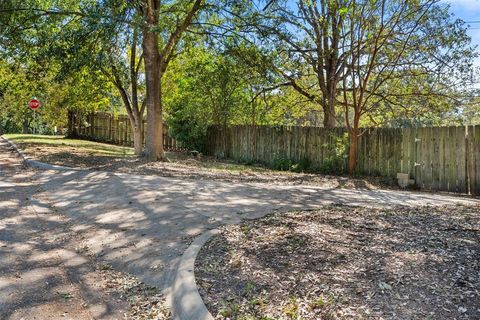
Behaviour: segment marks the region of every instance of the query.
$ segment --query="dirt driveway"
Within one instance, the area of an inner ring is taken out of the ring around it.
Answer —
[[[347,189],[311,186],[277,185],[261,183],[236,183],[205,179],[201,180],[93,171],[39,171],[35,178],[47,192],[43,193],[57,209],[65,213],[86,238],[85,245],[98,257],[116,268],[136,275],[143,281],[164,290],[167,295],[174,279],[178,260],[195,237],[210,229],[227,224],[237,223],[241,220],[261,217],[270,212],[320,208],[331,203],[377,207],[386,207],[398,205],[414,206],[423,205],[480,204],[479,200],[439,194],[390,190],[375,190]]]
[[[80,232],[75,232],[71,220],[51,206],[45,197],[42,197],[42,188],[35,179],[36,171],[23,167],[21,160],[5,142],[0,141],[0,319],[111,319],[138,318],[150,310],[139,310],[137,304],[144,303],[151,308],[150,299],[153,293],[143,294],[142,289],[146,287],[134,278],[122,273],[110,270],[108,266],[100,264],[81,245],[84,238]]]
[[[294,209],[315,209],[334,203],[382,207],[397,205],[415,206],[420,205],[480,204],[479,200],[446,195],[389,190],[357,190],[316,186],[274,185],[270,183],[250,183],[218,181],[206,179],[188,179],[83,170],[42,170],[29,172],[28,177],[30,187],[21,188],[22,181],[17,174],[6,175],[6,164],[0,164],[2,172],[2,194],[6,199],[1,210],[3,234],[20,232],[17,242],[24,243],[31,240],[17,223],[7,225],[8,219],[12,219],[28,205],[17,200],[25,196],[18,193],[23,188],[28,194],[25,198],[34,199],[39,203],[48,202],[50,210],[64,214],[65,221],[50,215],[38,214],[27,228],[40,227],[40,219],[46,222],[45,230],[41,230],[42,239],[38,245],[45,246],[46,241],[62,235],[61,228],[67,224],[74,234],[80,235],[81,239],[69,246],[69,240],[54,241],[54,248],[44,247],[39,252],[69,248],[64,255],[59,254],[59,267],[67,266],[67,262],[60,262],[75,252],[74,247],[80,245],[80,252],[87,252],[100,263],[110,265],[116,270],[134,275],[147,284],[160,289],[165,295],[169,295],[180,257],[194,238],[207,230],[226,224],[238,223],[241,219],[261,217],[273,211],[286,211]],[[75,303],[81,308],[83,301],[72,299],[83,295],[60,295],[55,292],[64,293],[64,289],[49,289],[52,295],[49,301]],[[9,297],[8,288],[12,288],[13,275],[8,271],[12,266],[4,265],[2,278],[0,296]],[[1,259],[2,263],[20,258],[20,251],[13,251],[9,243],[7,248],[2,248],[2,255],[10,255],[8,259]],[[10,310],[15,310],[15,302],[20,299],[8,300]],[[77,254],[67,260],[85,259]],[[103,309],[114,310],[105,303]],[[32,234],[39,235],[39,230],[33,229]],[[13,202],[7,205],[8,198]],[[32,198],[33,190],[37,195]],[[64,283],[71,281],[65,278]]]

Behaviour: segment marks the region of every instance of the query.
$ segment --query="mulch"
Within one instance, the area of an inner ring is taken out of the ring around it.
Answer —
[[[330,206],[320,210],[272,214],[259,220],[245,221],[240,225],[226,227],[203,247],[196,261],[195,273],[200,292],[208,308],[216,319],[448,319],[480,319],[480,207],[399,207],[392,209],[376,209],[342,206]]]

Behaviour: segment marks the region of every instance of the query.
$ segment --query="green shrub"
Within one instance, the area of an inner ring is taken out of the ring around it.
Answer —
[[[349,142],[348,133],[345,133],[340,136],[331,136],[333,143],[323,144],[324,151],[327,155],[321,164],[316,166],[312,165],[311,160],[307,158],[303,158],[298,161],[293,160],[281,154],[274,154],[273,160],[271,166],[274,170],[297,172],[317,172],[329,174],[342,174],[346,172],[346,165],[348,154]]]
[[[273,169],[283,171],[289,171],[292,164],[292,161],[282,155],[275,154],[271,165]]]
[[[180,142],[182,146],[190,150],[196,150],[204,153],[205,147],[205,143],[204,145],[207,126],[196,119],[180,118],[169,117],[167,122],[168,126],[169,134],[175,139]]]
[[[311,162],[308,158],[303,158],[299,161],[295,161],[286,157],[282,155],[275,154],[272,162],[271,167],[276,170],[284,171],[299,172],[306,172],[311,170]]]
[[[346,172],[346,161],[348,157],[348,153],[349,143],[348,133],[344,133],[341,137],[333,137],[333,143],[324,145],[328,155],[321,164],[316,170],[322,173],[331,174],[341,174]]]

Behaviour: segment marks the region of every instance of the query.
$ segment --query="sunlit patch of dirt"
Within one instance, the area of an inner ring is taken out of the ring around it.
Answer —
[[[59,145],[53,146],[48,146],[29,144],[23,144],[24,151],[37,160],[52,164],[72,167],[128,173],[197,179],[211,179],[230,182],[252,182],[287,185],[311,185],[332,188],[367,189],[390,188],[395,186],[394,180],[376,177],[354,178],[319,174],[286,172],[273,170],[257,165],[242,165],[233,161],[223,160],[205,156],[195,157],[186,152],[171,152],[167,153],[168,162],[148,162],[143,159],[132,156],[100,155],[83,148]]]

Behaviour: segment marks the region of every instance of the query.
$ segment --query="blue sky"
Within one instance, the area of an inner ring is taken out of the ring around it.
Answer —
[[[439,2],[450,6],[450,11],[454,14],[456,18],[459,18],[467,22],[472,21],[478,21],[478,23],[470,23],[470,27],[468,30],[469,35],[472,39],[472,43],[478,46],[477,50],[480,52],[480,0],[441,0]],[[480,67],[480,57],[476,59],[475,64],[478,67]],[[293,6],[294,0],[289,0],[289,4]],[[264,2],[267,0],[263,0],[260,2]]]
[[[469,25],[467,33],[471,38],[472,44],[477,46],[477,52],[480,52],[480,0],[439,0],[440,4],[448,5],[451,13],[453,13],[455,17],[463,20]],[[474,62],[474,66],[480,69],[480,57],[477,57]],[[288,0],[287,4],[294,6],[295,0]],[[475,87],[480,89],[480,78],[476,83]],[[260,3],[264,3],[268,2],[268,0],[260,0]]]

